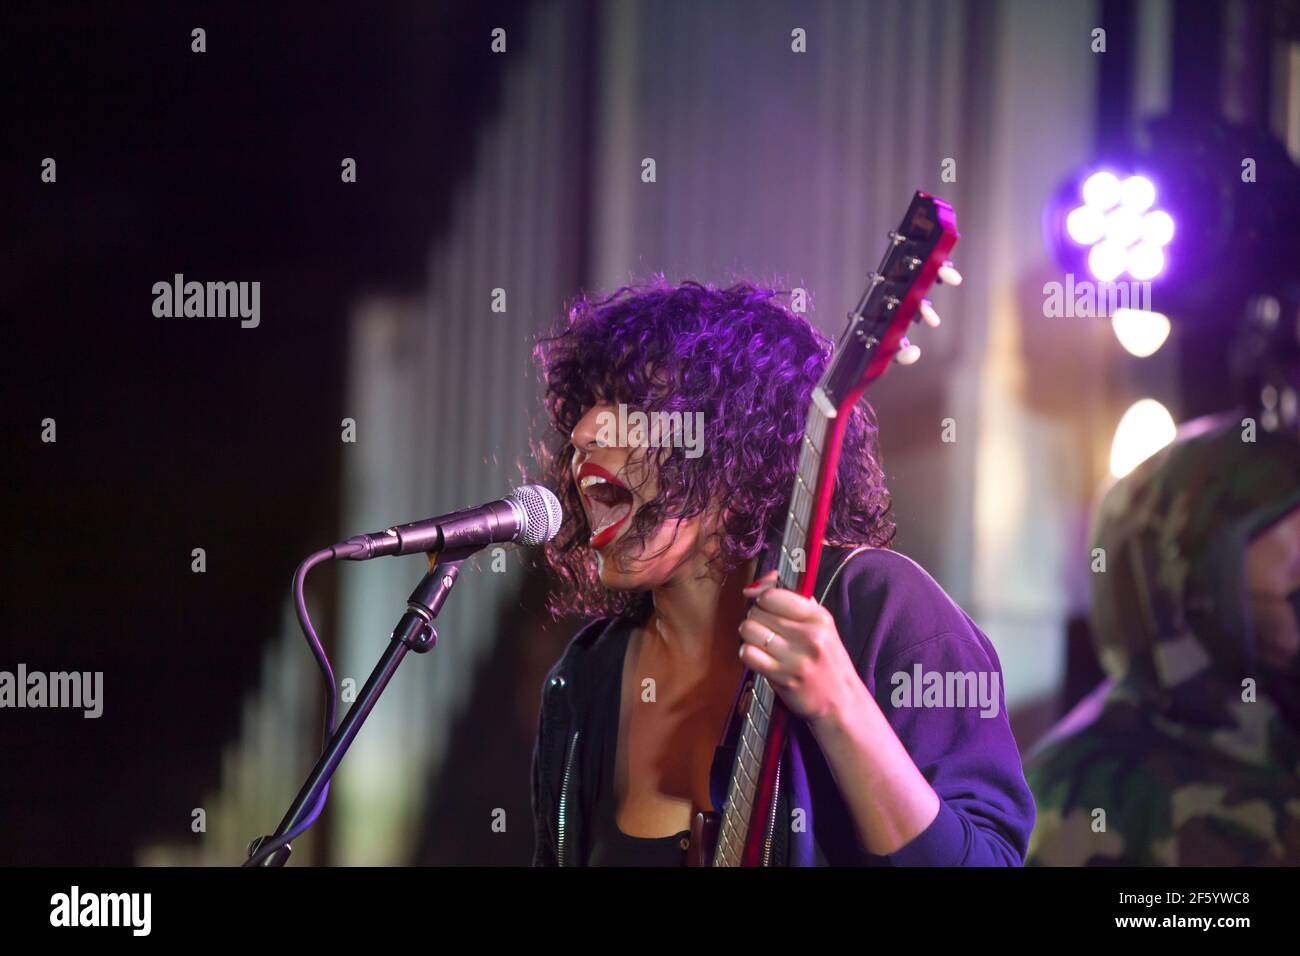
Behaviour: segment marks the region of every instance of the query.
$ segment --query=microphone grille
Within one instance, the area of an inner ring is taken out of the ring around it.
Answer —
[[[516,540],[521,544],[532,546],[540,544],[550,540],[557,534],[562,522],[563,514],[559,500],[548,488],[538,485],[525,485],[514,490],[509,496],[523,508],[525,518]]]

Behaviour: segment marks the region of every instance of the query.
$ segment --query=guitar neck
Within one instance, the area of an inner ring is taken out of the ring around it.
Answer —
[[[810,540],[809,529],[825,525],[825,516],[818,492],[826,483],[824,471],[829,451],[838,453],[837,411],[816,394],[808,412],[800,456],[776,569],[779,586],[810,597],[814,586],[822,548],[820,534]],[[773,724],[785,720],[774,689],[764,676],[755,674],[750,701],[740,733],[714,860],[714,866],[742,866],[766,861],[746,860],[746,841],[755,822],[753,817],[765,772],[779,773],[777,761],[764,759],[771,743],[783,736]],[[767,836],[761,844],[764,856],[770,854],[771,820],[763,820]],[[769,815],[775,812],[775,802],[771,804]]]
[[[815,577],[820,550],[820,541],[810,540],[809,529],[816,527],[818,490],[823,484],[823,465],[837,412],[829,403],[823,404],[816,392],[809,409],[777,566],[778,582],[781,587],[810,595],[813,581],[807,580],[807,590],[802,590],[806,579]]]
[[[955,218],[948,204],[924,192],[916,192],[898,229],[892,232],[879,268],[873,272],[823,375],[811,395],[800,454],[777,564],[778,584],[805,597],[813,597],[834,488],[841,443],[853,409],[869,383],[882,375],[899,348],[904,334],[958,237]],[[749,702],[737,738],[736,753],[713,860],[713,866],[750,866],[770,864],[787,714],[768,679],[753,674]]]

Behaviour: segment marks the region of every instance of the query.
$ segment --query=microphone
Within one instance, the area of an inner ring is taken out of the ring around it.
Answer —
[[[475,507],[389,528],[381,532],[356,535],[335,546],[337,557],[360,561],[385,556],[397,556],[434,552],[447,559],[463,558],[491,544],[515,542],[530,546],[549,541],[559,530],[563,515],[559,501],[549,489],[538,485],[526,485],[513,490],[508,497]]]

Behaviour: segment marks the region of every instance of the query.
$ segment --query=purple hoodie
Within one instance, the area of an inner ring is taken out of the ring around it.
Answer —
[[[803,721],[794,718],[783,758],[776,820],[791,822],[774,828],[772,860],[779,865],[1021,865],[1034,821],[1034,806],[1007,718],[999,661],[991,643],[921,567],[896,552],[871,548],[854,553],[841,549],[826,549],[816,592],[833,617],[855,667],[913,760],[942,800],[936,820],[908,844],[886,858],[869,854],[859,843],[850,813],[811,731]],[[591,722],[599,718],[600,690],[620,678],[629,621],[602,618],[581,628],[544,683],[533,769],[534,865],[582,865],[585,861],[600,758],[583,744],[600,739]],[[715,805],[725,790],[732,754],[720,747],[712,780]]]

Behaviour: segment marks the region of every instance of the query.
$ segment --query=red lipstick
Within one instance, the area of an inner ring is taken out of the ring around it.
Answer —
[[[591,462],[586,462],[578,469],[577,478],[580,493],[587,507],[592,533],[589,543],[594,549],[601,550],[614,540],[633,513],[633,497],[631,491],[608,470]]]

